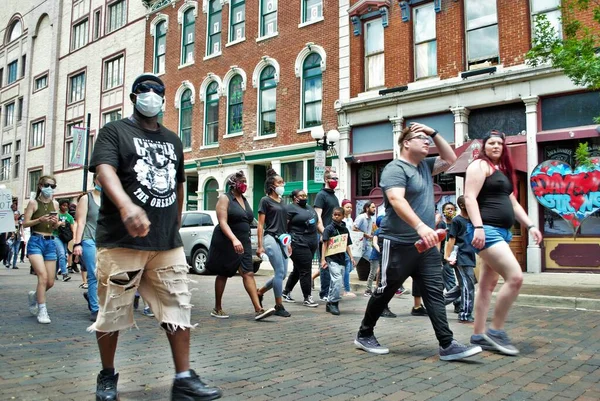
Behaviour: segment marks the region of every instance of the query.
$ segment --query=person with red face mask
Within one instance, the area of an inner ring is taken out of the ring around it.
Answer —
[[[251,232],[251,224],[254,218],[253,212],[247,200],[243,195],[247,189],[247,180],[242,170],[228,177],[229,191],[219,197],[216,207],[218,222],[213,234],[206,264],[208,270],[217,274],[215,281],[215,307],[211,313],[213,317],[223,319],[230,317],[222,308],[222,298],[228,278],[233,276],[239,271],[255,311],[255,320],[261,320],[272,315],[275,311],[274,307],[266,310],[262,308],[258,297],[254,275],[252,259]]]

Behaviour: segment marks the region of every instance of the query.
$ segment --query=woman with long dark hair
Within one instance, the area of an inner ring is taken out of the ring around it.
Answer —
[[[27,244],[27,254],[38,280],[36,291],[30,291],[28,295],[29,301],[29,310],[32,315],[37,316],[38,323],[47,324],[51,323],[46,306],[46,293],[54,284],[57,255],[53,232],[59,224],[57,213],[59,208],[58,202],[53,199],[53,192],[56,187],[56,179],[51,176],[43,176],[39,178],[35,199],[29,200],[25,212],[23,227],[31,227],[31,236]]]
[[[265,252],[275,272],[274,277],[269,280],[263,287],[258,290],[258,294],[261,304],[264,294],[272,288],[275,296],[275,315],[283,317],[287,317],[292,316],[285,309],[283,305],[283,280],[287,274],[288,256],[291,252],[291,246],[286,246],[280,241],[281,236],[287,232],[287,212],[285,207],[282,202],[282,197],[285,191],[283,178],[276,173],[273,169],[268,169],[265,184],[265,191],[266,195],[260,201],[259,206],[258,231],[258,246],[257,255],[261,256]]]
[[[312,263],[318,244],[317,230],[318,216],[312,207],[307,204],[307,195],[305,191],[300,189],[295,189],[291,194],[293,203],[286,206],[288,221],[288,230],[292,238],[292,253],[291,258],[293,262],[293,269],[286,283],[285,289],[283,292],[283,299],[287,302],[295,302],[291,295],[291,291],[299,280],[304,299],[303,305],[309,307],[316,307],[319,305],[313,299],[311,295],[311,279]]]
[[[509,310],[519,293],[523,279],[521,268],[509,246],[512,237],[511,228],[517,219],[533,237],[538,245],[542,239],[542,234],[535,226],[517,200],[516,175],[505,140],[505,134],[494,130],[489,132],[483,141],[483,148],[478,158],[467,169],[465,187],[465,204],[471,221],[467,225],[467,237],[481,258],[481,266],[478,291],[476,295],[474,333],[470,340],[472,344],[479,345],[484,349],[495,350],[507,355],[515,355],[519,353],[504,330],[504,326]],[[498,294],[490,327],[486,332],[486,320],[490,305],[492,293],[496,286],[499,276],[503,277],[504,283]]]
[[[255,310],[255,320],[261,320],[271,315],[276,311],[272,308],[264,311],[258,299],[252,259],[251,232],[251,225],[254,219],[253,212],[244,194],[247,188],[247,180],[242,170],[228,177],[229,190],[219,198],[216,207],[218,224],[213,233],[208,258],[206,263],[208,270],[217,274],[215,281],[215,307],[211,313],[211,316],[222,319],[230,317],[222,308],[222,298],[228,278],[232,277],[238,270],[242,277],[243,283]]]

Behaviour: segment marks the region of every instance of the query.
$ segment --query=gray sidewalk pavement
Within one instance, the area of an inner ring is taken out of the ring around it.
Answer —
[[[379,320],[376,330],[378,340],[392,351],[388,355],[376,356],[355,349],[352,343],[368,301],[366,297],[346,298],[340,302],[341,316],[327,314],[323,305],[313,309],[296,304],[284,304],[293,316],[286,318],[272,317],[262,322],[255,322],[251,306],[240,277],[234,277],[227,283],[223,307],[232,317],[222,320],[209,317],[214,302],[214,276],[193,276],[192,319],[199,326],[192,332],[191,365],[204,379],[223,388],[226,400],[387,400],[486,400],[567,400],[590,401],[600,399],[600,312],[515,306],[510,313],[506,329],[522,353],[515,358],[484,352],[465,362],[451,363],[439,361],[437,343],[428,318],[410,316],[411,296],[396,297],[389,303],[397,318]],[[21,265],[21,270],[0,270],[0,400],[92,400],[100,364],[94,335],[87,332],[89,313],[81,295],[79,274],[68,283],[58,282],[48,295],[48,308],[53,323],[41,326],[27,310],[27,291],[34,288],[37,278],[28,274],[28,266]],[[121,401],[168,400],[174,371],[167,340],[154,319],[143,316],[140,309],[135,315],[139,329],[121,332],[116,362],[120,377]],[[472,325],[459,324],[448,306],[448,321],[456,339],[466,342],[472,333]],[[258,286],[267,280],[270,272],[265,268],[257,278]],[[271,291],[265,297],[265,306],[274,304]],[[297,299],[302,297],[297,287],[292,294]]]

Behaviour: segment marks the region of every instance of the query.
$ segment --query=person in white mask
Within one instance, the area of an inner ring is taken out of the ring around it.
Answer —
[[[119,331],[135,326],[133,310],[136,289],[151,308],[161,327],[165,330],[173,354],[175,374],[171,395],[171,400],[212,399],[220,398],[222,391],[204,383],[190,367],[189,359],[191,319],[191,294],[188,288],[188,268],[179,231],[183,206],[185,174],[182,142],[176,134],[158,123],[158,115],[164,102],[165,86],[160,78],[151,74],[143,74],[134,81],[130,98],[135,108],[132,116],[108,123],[100,130],[89,167],[90,171],[97,174],[97,180],[103,189],[96,230],[96,266],[98,311],[95,323],[87,329],[91,332],[95,330],[103,369],[97,377],[96,399],[106,401],[118,400],[117,386],[118,378],[114,363]]]

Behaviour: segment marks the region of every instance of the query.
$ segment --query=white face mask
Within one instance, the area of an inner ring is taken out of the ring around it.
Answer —
[[[285,190],[284,186],[277,186],[279,187],[275,187],[275,191],[279,196],[283,196],[283,195],[285,191]]]
[[[157,94],[153,92],[148,92],[146,93],[142,93],[136,94],[136,99],[135,108],[143,115],[147,117],[153,117],[159,114],[162,108],[163,98]]]

